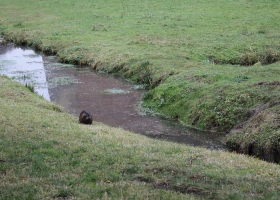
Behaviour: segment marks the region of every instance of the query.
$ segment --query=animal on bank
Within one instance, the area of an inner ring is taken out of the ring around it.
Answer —
[[[84,110],[80,113],[79,120],[79,122],[83,124],[92,124],[92,117],[90,113],[88,111]]]

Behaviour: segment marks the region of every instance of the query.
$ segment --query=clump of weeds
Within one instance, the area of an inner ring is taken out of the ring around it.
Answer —
[[[34,86],[28,83],[26,83],[25,86],[28,90],[34,93]]]
[[[258,62],[259,62],[260,58],[257,54],[256,52],[247,52],[243,54],[242,54],[239,59],[239,63],[240,65],[249,66],[253,65]]]
[[[266,65],[274,63],[280,61],[280,55],[278,50],[270,48],[262,52],[258,53],[254,51],[250,51],[245,53],[240,56],[239,60],[239,64],[242,65],[247,66],[251,66],[259,62],[260,63],[264,65]]]
[[[271,64],[276,62],[280,61],[280,53],[279,49],[278,51],[274,49],[270,48],[269,49],[265,51],[262,55],[260,59],[260,62],[265,65]]]
[[[135,78],[134,77],[136,83],[145,85],[147,88],[151,86],[152,85],[153,77],[153,70],[149,61],[144,61],[135,69],[133,73]]]

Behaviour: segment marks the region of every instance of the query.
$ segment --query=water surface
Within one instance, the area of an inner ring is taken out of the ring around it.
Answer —
[[[34,91],[46,99],[50,101],[50,98],[48,90],[48,86],[46,80],[46,76],[42,56],[38,55],[32,50],[28,48],[24,48],[16,47],[13,44],[3,45],[0,44],[0,75],[5,75],[12,79],[25,85],[29,85],[34,87]]]
[[[140,103],[145,91],[141,87],[128,84],[117,78],[103,74],[98,74],[89,69],[79,69],[72,65],[58,63],[54,56],[46,56],[37,54],[33,50],[20,48],[9,45],[5,47],[0,47],[0,74],[4,74],[24,84],[28,83],[34,85],[36,93],[53,102],[63,107],[68,112],[77,117],[77,123],[80,112],[85,109],[89,111],[92,115],[94,120],[115,127],[120,127],[127,130],[150,137],[211,149],[220,150],[225,150],[225,146],[220,142],[221,138],[218,134],[200,131],[184,127],[178,122],[147,115],[141,111]]]

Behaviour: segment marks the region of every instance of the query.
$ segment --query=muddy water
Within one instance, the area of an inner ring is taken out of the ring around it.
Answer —
[[[141,111],[140,105],[141,99],[145,92],[138,86],[130,85],[116,78],[108,76],[104,74],[97,74],[88,69],[78,69],[71,65],[59,64],[54,57],[40,56],[30,49],[22,49],[22,53],[16,47],[13,56],[5,57],[13,50],[0,50],[0,74],[7,70],[7,75],[23,77],[25,73],[32,76],[32,72],[25,72],[32,67],[35,63],[43,65],[44,71],[40,71],[40,74],[45,77],[38,78],[37,69],[33,72],[40,83],[34,83],[37,93],[65,108],[65,110],[77,117],[77,121],[80,112],[84,109],[88,110],[92,115],[94,120],[115,127],[121,127],[125,129],[136,133],[145,135],[149,137],[197,146],[218,150],[225,150],[225,146],[220,142],[221,138],[217,135],[212,133],[202,132],[184,127],[179,123],[175,121],[170,121],[147,115]],[[32,60],[20,64],[21,69],[16,72],[10,73],[9,66],[4,63],[13,63],[11,66],[17,65],[18,59],[23,60],[29,58]],[[47,93],[46,90],[46,85],[42,83],[45,79],[48,83]],[[43,60],[33,60],[35,58]],[[19,78],[13,78],[16,80]]]

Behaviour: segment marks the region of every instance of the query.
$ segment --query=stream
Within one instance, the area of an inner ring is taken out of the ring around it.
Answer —
[[[98,74],[92,70],[87,68],[78,68],[73,65],[58,63],[55,56],[47,56],[25,47],[18,47],[12,44],[4,45],[0,43],[0,75],[4,75],[24,85],[29,85],[33,86],[36,93],[44,98],[61,106],[69,113],[77,117],[77,124],[79,113],[84,109],[89,111],[93,115],[93,120],[99,122],[115,127],[120,127],[127,130],[153,138],[202,147],[215,150],[226,151],[225,145],[221,142],[222,136],[211,132],[201,131],[183,126],[177,121],[162,119],[158,117],[149,115],[143,111],[140,105],[143,96],[145,92],[141,86],[129,84],[118,78],[105,74]]]

